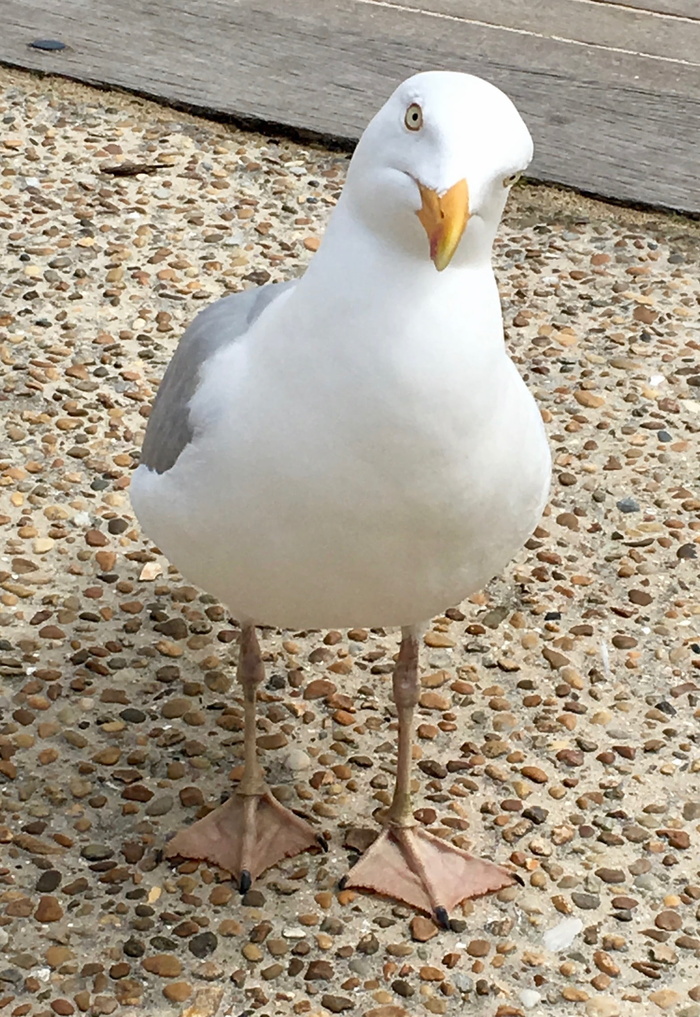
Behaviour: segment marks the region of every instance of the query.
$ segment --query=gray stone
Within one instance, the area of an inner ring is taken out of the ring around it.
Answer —
[[[167,814],[172,808],[174,804],[174,798],[170,795],[164,795],[155,798],[147,804],[145,811],[148,816],[161,816]]]
[[[573,903],[578,907],[585,910],[592,910],[598,908],[600,904],[600,898],[596,895],[579,892],[573,892],[571,896]]]
[[[100,861],[112,858],[114,851],[110,846],[94,843],[85,846],[81,852],[82,857],[89,861]]]
[[[454,984],[461,992],[465,993],[473,991],[474,986],[474,982],[472,978],[462,972],[458,972],[451,977]]]

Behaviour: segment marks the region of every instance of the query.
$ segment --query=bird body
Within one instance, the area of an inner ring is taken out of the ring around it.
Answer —
[[[489,265],[409,286],[399,270],[391,287],[368,272],[352,293],[340,272],[336,292],[326,277],[321,308],[306,300],[307,287],[316,285],[311,273],[272,302],[245,334],[219,350],[203,368],[190,411],[195,435],[172,468],[161,475],[141,466],[133,479],[132,498],[145,529],[188,578],[224,601],[237,618],[294,629],[363,625],[406,625],[424,621],[480,588],[508,562],[538,522],[548,486],[549,456],[540,414],[504,348],[497,292]],[[227,298],[210,309],[213,327],[226,310]]]

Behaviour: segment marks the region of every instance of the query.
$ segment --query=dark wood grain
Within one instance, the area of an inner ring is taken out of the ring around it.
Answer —
[[[697,172],[696,136],[700,113],[700,67],[661,55],[643,56],[493,26],[357,0],[238,0],[188,0],[186,11],[180,0],[43,0],[1,0],[5,17],[0,43],[0,60],[93,83],[120,87],[194,110],[226,116],[240,123],[269,125],[351,145],[367,121],[400,80],[421,69],[440,67],[479,73],[505,89],[520,107],[537,141],[533,176],[613,198],[700,213],[700,179]],[[69,48],[59,53],[43,53],[27,47],[37,37],[62,39]]]

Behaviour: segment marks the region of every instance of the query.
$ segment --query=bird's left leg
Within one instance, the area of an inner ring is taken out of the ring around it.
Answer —
[[[351,870],[343,882],[345,886],[363,887],[394,897],[434,915],[439,924],[447,926],[448,910],[464,899],[496,891],[514,882],[513,876],[505,869],[473,857],[461,849],[419,828],[414,818],[410,786],[413,714],[420,695],[418,667],[418,631],[414,627],[404,629],[393,680],[393,688],[399,723],[396,785],[383,832]]]

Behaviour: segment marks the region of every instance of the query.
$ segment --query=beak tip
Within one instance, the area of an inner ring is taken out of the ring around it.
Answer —
[[[470,216],[469,209],[469,191],[466,179],[462,179],[441,196],[419,183],[423,205],[417,214],[428,236],[430,245],[430,256],[436,268],[440,272],[447,268],[458,246]]]

